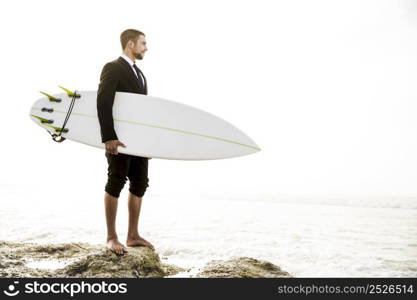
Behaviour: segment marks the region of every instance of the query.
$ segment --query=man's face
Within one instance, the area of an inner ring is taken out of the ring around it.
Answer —
[[[144,55],[147,50],[145,37],[142,35],[140,35],[136,43],[137,44],[134,44],[132,48],[132,53],[136,59],[140,60],[143,59]],[[133,42],[131,43],[133,44]]]

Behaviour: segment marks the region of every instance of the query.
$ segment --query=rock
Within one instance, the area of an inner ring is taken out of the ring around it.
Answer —
[[[129,278],[136,277],[159,277],[170,276],[183,271],[183,269],[176,266],[166,264],[162,264],[157,253],[146,247],[128,247],[129,253],[120,256],[110,251],[104,246],[96,246],[78,243],[37,245],[28,243],[16,243],[0,241],[0,277],[14,277],[18,278],[27,277],[79,277],[84,278],[103,277]],[[33,264],[38,265],[47,264],[49,266],[54,264],[60,267],[54,268],[45,268],[33,267]]]
[[[155,252],[148,248],[142,247],[137,248],[128,248],[129,253],[119,256],[108,250],[103,250],[98,253],[89,255],[63,268],[58,272],[64,277],[84,277],[88,278],[97,277],[102,278],[106,277],[129,278],[139,277],[143,278],[147,277],[151,277],[155,278],[162,277],[169,275],[173,271],[167,272],[168,268],[165,268],[161,263],[159,257]]]
[[[210,262],[195,276],[190,274],[191,269],[186,270],[177,266],[162,263],[158,254],[149,248],[145,247],[127,247],[128,253],[120,256],[107,249],[104,245],[100,246],[78,243],[54,244],[39,245],[28,243],[17,243],[0,241],[0,277],[26,278],[31,277],[44,278],[48,277],[65,278],[110,278],[146,278],[173,277],[182,272],[188,277],[219,278],[256,278],[293,277],[288,273],[282,270],[277,266],[269,262],[246,257],[240,257],[227,260],[215,260]]]
[[[195,277],[204,278],[269,278],[292,277],[290,274],[284,271],[279,267],[269,262],[247,257],[239,257],[226,260],[214,260],[209,262]]]

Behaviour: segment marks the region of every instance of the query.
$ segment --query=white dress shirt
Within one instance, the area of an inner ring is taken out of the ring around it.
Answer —
[[[141,74],[137,74],[135,68],[134,70],[133,64],[135,64],[135,62],[130,59],[130,58],[123,53],[122,52],[121,57],[122,57],[128,62],[131,67],[133,71],[137,76],[139,78],[141,78],[143,87],[145,85],[144,83],[144,79]]]

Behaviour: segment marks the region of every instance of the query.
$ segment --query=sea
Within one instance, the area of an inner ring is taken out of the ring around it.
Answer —
[[[384,197],[360,198],[281,197],[269,194],[235,195],[208,193],[198,193],[194,192],[170,194],[147,193],[143,199],[139,225],[140,234],[154,245],[162,261],[186,268],[187,272],[179,273],[175,277],[189,277],[194,275],[210,260],[225,260],[235,257],[250,257],[271,262],[296,277],[417,277],[417,198]],[[52,243],[84,242],[92,244],[105,245],[106,231],[104,212],[104,192],[82,188],[43,188],[38,186],[0,185],[0,240],[41,244]],[[125,188],[119,199],[117,229],[120,240],[125,242],[127,230],[127,192]]]

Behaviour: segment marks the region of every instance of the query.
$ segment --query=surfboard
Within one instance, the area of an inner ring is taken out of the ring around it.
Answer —
[[[125,144],[126,148],[118,146],[118,152],[143,157],[176,160],[210,160],[237,157],[255,153],[261,150],[252,139],[232,124],[212,114],[188,105],[173,101],[156,97],[132,93],[116,92],[113,107],[114,128],[119,140]],[[36,100],[30,110],[29,116],[36,124],[45,129],[51,134],[60,134],[63,138],[95,147],[104,149],[105,145],[101,142],[100,126],[97,115],[97,91],[75,91],[79,98],[74,98],[74,92],[64,89],[68,92],[51,95],[41,92],[46,96]],[[62,127],[73,100],[73,106],[64,129]]]

